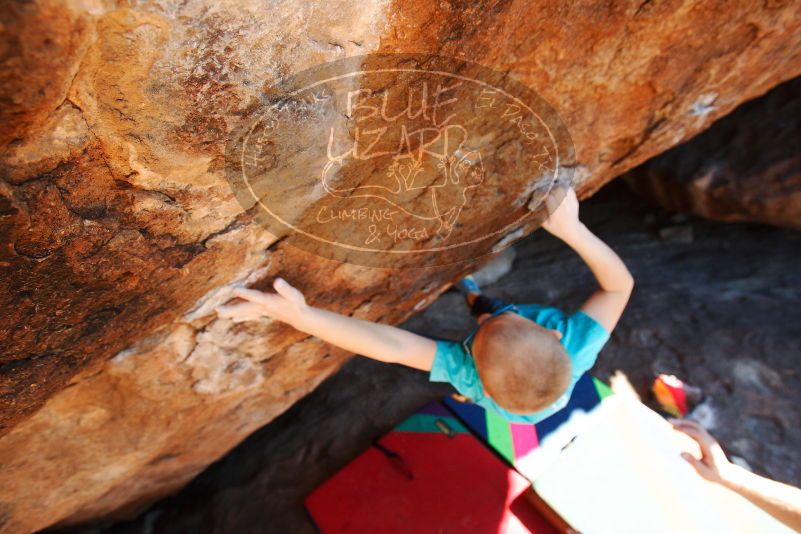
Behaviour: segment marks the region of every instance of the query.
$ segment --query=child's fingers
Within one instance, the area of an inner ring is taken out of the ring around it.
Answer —
[[[241,298],[250,302],[262,304],[269,304],[270,300],[270,295],[257,290],[246,288],[234,288],[233,294],[237,297]]]
[[[223,306],[219,306],[215,308],[215,310],[218,316],[224,318],[228,318],[233,316],[237,314],[237,309],[236,309],[238,305],[227,305]]]
[[[548,195],[545,199],[545,204],[546,212],[549,217],[557,210],[563,199],[563,189],[553,189]]]
[[[248,302],[239,304],[220,306],[216,307],[215,310],[219,317],[237,320],[249,320],[257,318],[261,315],[258,308],[255,304]]]
[[[305,302],[305,297],[301,292],[292,286],[282,278],[279,277],[274,281],[273,286],[277,293],[284,298],[297,302]]]

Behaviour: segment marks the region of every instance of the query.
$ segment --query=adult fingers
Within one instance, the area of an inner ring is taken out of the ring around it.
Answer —
[[[676,426],[680,426],[691,427],[699,430],[703,430],[703,427],[695,421],[688,419],[681,419],[673,418],[669,421]]]
[[[686,429],[692,430],[694,432],[699,435],[707,437],[711,440],[715,440],[709,433],[706,429],[696,422],[690,419],[669,419],[675,428]]]
[[[670,421],[674,427],[687,433],[690,433],[695,436],[710,444],[716,441],[703,426],[694,421],[686,419],[678,420],[680,419],[671,419]]]
[[[685,452],[681,454],[681,457],[691,465],[695,469],[698,474],[707,479],[711,479],[712,475],[712,470],[704,463],[700,460],[694,457],[690,454]]]
[[[673,423],[674,428],[686,434],[695,440],[699,445],[702,455],[702,460],[711,461],[713,454],[713,448],[717,443],[705,429],[696,423],[687,421],[677,421]]]
[[[673,424],[674,428],[688,435],[694,439],[702,445],[709,445],[710,440],[711,436],[710,436],[702,429],[694,425],[685,424],[684,422]]]

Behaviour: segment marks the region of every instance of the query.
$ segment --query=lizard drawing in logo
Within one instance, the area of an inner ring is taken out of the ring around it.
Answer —
[[[468,202],[469,192],[481,185],[486,177],[480,151],[469,147],[466,142],[468,137],[467,130],[460,125],[449,125],[438,128],[426,127],[410,132],[405,125],[400,127],[397,137],[391,141],[393,150],[375,151],[369,157],[361,156],[361,160],[368,160],[371,169],[386,167],[386,174],[380,177],[380,183],[347,187],[348,174],[363,176],[370,172],[348,171],[354,162],[355,149],[338,156],[332,156],[333,130],[329,142],[328,161],[322,172],[322,185],[330,195],[341,198],[380,198],[403,213],[433,226],[433,233],[445,240],[450,235],[462,210]]]

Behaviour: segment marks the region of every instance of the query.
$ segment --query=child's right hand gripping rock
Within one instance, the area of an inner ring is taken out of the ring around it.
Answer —
[[[382,361],[402,364],[422,370],[430,370],[436,351],[436,343],[432,340],[395,327],[363,320],[307,305],[304,294],[279,277],[273,284],[276,293],[269,293],[243,288],[235,290],[234,295],[245,302],[216,307],[218,317],[229,318],[236,322],[252,320],[265,316],[287,323],[299,330],[319,338],[348,351]]]
[[[216,309],[218,316],[224,318],[229,318],[235,322],[240,322],[252,320],[265,316],[293,325],[298,324],[308,309],[304,295],[297,289],[281,278],[277,278],[272,285],[277,293],[267,293],[256,290],[244,288],[238,288],[234,290],[233,295],[246,301],[242,303],[219,306]]]

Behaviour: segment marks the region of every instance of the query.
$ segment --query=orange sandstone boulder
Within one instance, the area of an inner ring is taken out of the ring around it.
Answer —
[[[235,286],[266,288],[274,276],[284,276],[306,292],[312,304],[373,320],[396,324],[427,305],[456,278],[482,264],[484,256],[536,229],[536,221],[521,224],[493,240],[476,242],[458,263],[427,269],[414,260],[400,261],[394,270],[338,261],[291,246],[291,233],[274,232],[232,192],[226,173],[231,136],[254,111],[282,95],[268,88],[294,73],[329,61],[379,52],[432,54],[476,62],[539,94],[560,117],[576,153],[570,168],[579,194],[585,197],[619,174],[697,134],[738,105],[801,73],[801,6],[797,2],[705,1],[627,2],[555,1],[435,2],[396,0],[279,2],[191,0],[183,3],[153,0],[127,5],[101,0],[11,2],[0,13],[0,359],[0,532],[26,532],[131,512],[181,487],[203,468],[281,412],[339,367],[348,355],[268,319],[240,325],[215,318],[213,307],[227,300]],[[529,203],[537,171],[520,167],[471,203],[486,214],[481,224],[497,225]],[[500,145],[480,160],[489,174],[493,168],[487,157],[515,157],[514,144]],[[295,124],[299,140],[322,123],[300,117]],[[286,195],[299,218],[310,217],[302,197]],[[377,170],[365,164],[346,178],[359,181]],[[457,149],[458,161],[475,170],[479,159]],[[470,226],[447,218],[452,236],[459,237]],[[280,168],[284,176],[292,177],[295,167]],[[287,149],[288,137],[271,149]]]

